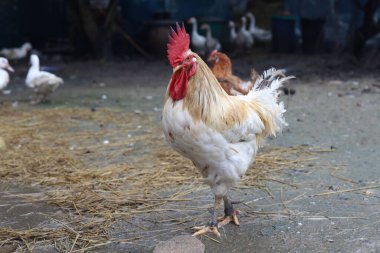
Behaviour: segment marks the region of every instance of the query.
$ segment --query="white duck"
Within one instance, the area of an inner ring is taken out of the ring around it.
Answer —
[[[14,60],[19,60],[25,58],[30,50],[32,49],[32,47],[31,43],[27,42],[26,42],[19,48],[2,48],[4,49],[0,50],[0,54],[4,56],[9,59]]]
[[[237,36],[235,24],[233,21],[229,21],[229,24],[228,24],[230,31],[230,42],[233,44],[237,43],[236,42]]]
[[[247,50],[246,43],[246,39],[244,35],[239,31],[239,33],[236,32],[236,27],[234,22],[233,21],[229,21],[228,27],[229,26],[230,41],[230,45],[233,52],[233,54],[238,54],[243,52]]]
[[[11,71],[9,72],[14,72],[14,70],[10,65],[7,59],[3,57],[0,57],[0,91],[4,91],[3,92],[5,95],[5,91],[4,90],[7,86],[9,82],[9,75],[7,71],[5,70]]]
[[[240,18],[242,23],[241,26],[237,35],[237,42],[238,44],[242,44],[245,48],[245,49],[249,49],[253,46],[254,42],[254,38],[253,37],[246,27],[247,20],[244,16]]]
[[[253,37],[259,41],[271,41],[272,37],[272,33],[270,31],[257,27],[256,24],[255,16],[250,12],[245,15],[250,19],[250,21],[249,32],[251,33]]]
[[[212,51],[217,50],[221,50],[221,45],[218,39],[212,37],[212,33],[210,25],[205,23],[199,28],[206,31],[206,55],[209,55]]]
[[[33,89],[37,96],[35,101],[32,102],[37,103],[45,101],[47,96],[53,92],[59,85],[63,84],[63,80],[55,75],[51,73],[43,71],[40,71],[39,63],[39,59],[37,55],[33,54],[30,57],[31,66],[28,72],[25,82],[27,86]]]
[[[200,55],[205,56],[206,52],[206,37],[203,36],[198,33],[198,30],[197,21],[195,17],[191,17],[188,21],[188,23],[192,25],[191,40],[191,45],[196,53]]]

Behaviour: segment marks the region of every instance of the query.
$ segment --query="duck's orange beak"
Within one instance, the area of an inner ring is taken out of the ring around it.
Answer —
[[[8,64],[5,68],[11,72],[14,72],[14,69]]]

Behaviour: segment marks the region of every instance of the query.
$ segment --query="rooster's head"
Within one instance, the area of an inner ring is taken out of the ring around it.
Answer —
[[[197,69],[197,59],[195,55],[189,48],[190,40],[190,36],[186,32],[183,23],[181,28],[177,22],[176,27],[176,32],[172,29],[167,46],[168,47],[167,51],[169,63],[173,68],[173,73],[171,81],[169,85],[169,94],[173,100],[179,100],[185,98],[189,78],[195,74]]]

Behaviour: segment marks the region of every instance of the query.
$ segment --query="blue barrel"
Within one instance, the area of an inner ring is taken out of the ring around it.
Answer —
[[[272,16],[272,51],[278,53],[292,53],[296,51],[297,43],[295,32],[296,18],[295,16]]]

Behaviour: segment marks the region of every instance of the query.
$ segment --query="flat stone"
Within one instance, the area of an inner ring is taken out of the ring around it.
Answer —
[[[188,235],[180,235],[182,236],[177,236],[170,239],[166,241],[160,242],[155,248],[153,252],[156,253],[175,253],[179,252],[184,253],[204,253],[205,251],[205,247],[203,243],[195,237]]]

